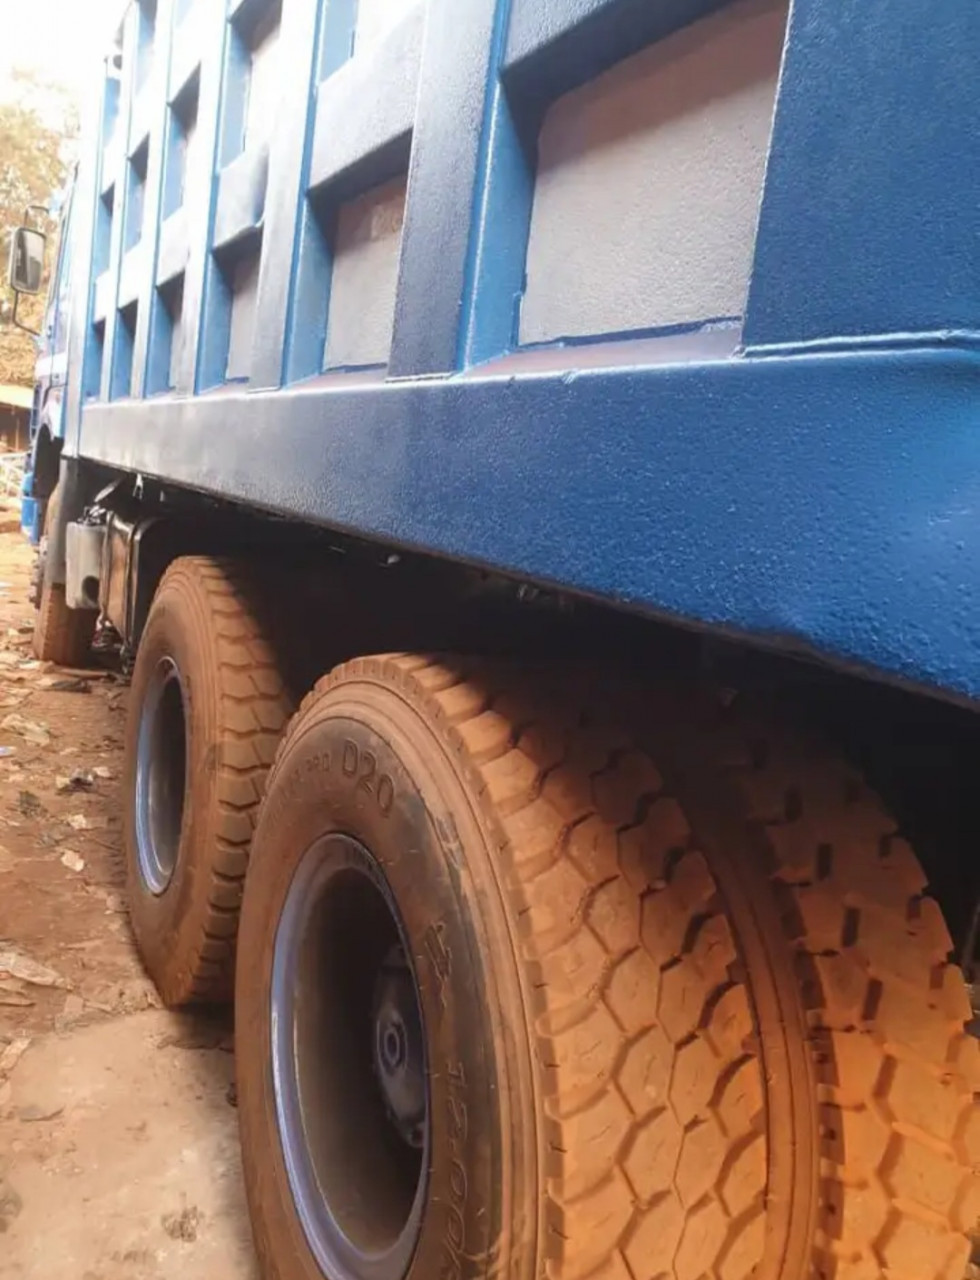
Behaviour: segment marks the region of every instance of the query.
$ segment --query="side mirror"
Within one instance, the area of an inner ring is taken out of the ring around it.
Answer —
[[[16,293],[34,295],[40,294],[41,289],[46,243],[46,236],[41,231],[21,225],[12,234],[8,276],[9,285]]]

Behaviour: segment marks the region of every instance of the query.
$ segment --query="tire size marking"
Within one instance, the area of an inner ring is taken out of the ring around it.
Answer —
[[[330,775],[333,764],[330,752],[324,751],[307,759],[301,768],[297,769],[282,781],[275,795],[268,803],[269,818],[278,821],[287,809],[303,795],[317,776]]]
[[[450,1154],[449,1171],[449,1194],[445,1234],[443,1240],[443,1257],[438,1280],[462,1280],[462,1265],[465,1254],[465,1210],[468,1191],[468,1183],[463,1153],[468,1131],[468,1114],[464,1092],[466,1082],[463,1064],[450,1062],[445,1070],[448,1083],[447,1104]]]
[[[390,815],[394,802],[395,792],[393,780],[389,774],[378,771],[377,757],[370,751],[360,749],[353,740],[347,739],[344,743],[341,765],[344,776],[355,781],[355,789],[363,792],[373,798],[379,811],[384,818]]]
[[[440,1006],[444,1011],[447,1006],[447,992],[452,970],[452,953],[445,940],[445,928],[441,921],[428,925],[423,938],[423,944],[435,978]]]
[[[434,816],[435,826],[441,843],[453,865],[458,870],[462,870],[465,862],[462,843],[455,821],[451,813]]]

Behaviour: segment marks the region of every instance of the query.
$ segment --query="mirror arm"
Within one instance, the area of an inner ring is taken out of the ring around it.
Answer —
[[[21,295],[20,292],[15,290],[14,293],[14,304],[11,319],[12,324],[17,328],[27,333],[36,338],[40,336],[40,332],[21,322],[18,318],[18,307]]]

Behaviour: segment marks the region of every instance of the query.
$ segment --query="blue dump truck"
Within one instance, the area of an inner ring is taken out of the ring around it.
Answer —
[[[39,368],[23,523],[38,545],[36,653],[72,665],[110,638],[133,663],[124,801],[129,909],[137,943],[166,1003],[235,999],[239,1114],[254,1239],[268,1280],[963,1280],[980,1212],[978,905],[980,630],[980,5],[970,0],[136,0],[124,9],[67,207]],[[46,247],[30,224],[13,230],[12,286],[37,290]]]

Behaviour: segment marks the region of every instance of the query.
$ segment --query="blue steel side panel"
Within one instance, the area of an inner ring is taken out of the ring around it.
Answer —
[[[133,82],[137,67],[136,53],[139,35],[139,12],[135,6],[127,10],[123,41],[123,65],[119,113],[116,123],[116,137],[122,140],[122,146],[114,151],[115,174],[103,174],[103,184],[110,178],[115,185],[115,212],[112,224],[108,289],[109,303],[105,321],[103,362],[100,391],[100,400],[110,399],[114,385],[118,386],[119,332],[121,325],[117,306],[119,281],[125,247],[124,238],[130,187],[129,178],[130,153],[129,134],[133,95]]]
[[[328,242],[320,227],[315,210],[304,200],[295,246],[295,261],[292,292],[287,318],[284,350],[282,354],[281,377],[288,383],[300,381],[320,373],[322,368],[331,289],[332,256]],[[256,369],[256,378],[258,386],[273,386],[277,381],[274,365],[276,352],[267,358],[264,354]]]
[[[221,98],[228,27],[224,0],[195,0],[204,10],[194,29],[201,42],[201,54],[197,136],[194,153],[195,161],[186,176],[185,203],[188,227],[191,231],[188,261],[184,281],[184,338],[180,360],[176,370],[176,391],[181,394],[193,395],[198,385],[198,366],[204,344],[202,338],[206,328],[204,318],[210,292],[215,287],[214,274],[216,270],[210,253],[215,189],[214,178],[219,132]]]
[[[243,152],[225,166],[218,177],[212,239],[212,248],[220,249],[261,230],[264,216],[269,170],[269,152],[265,146]]]
[[[354,46],[358,0],[320,0],[322,28],[319,52],[318,83],[325,81],[344,65],[352,55]]]
[[[142,282],[141,277],[144,258],[142,245],[138,243],[124,254],[121,266],[117,298],[117,302],[120,307],[125,307],[139,300],[142,290]]]
[[[171,69],[167,95],[168,102],[172,102],[187,86],[200,64],[201,51],[207,28],[207,5],[198,0],[193,0],[186,12],[181,12],[181,0],[176,0],[174,16],[175,25],[172,29]]]
[[[164,221],[160,228],[156,281],[157,285],[165,284],[184,272],[187,266],[190,242],[185,209],[181,206]]]
[[[245,151],[245,131],[250,51],[245,39],[247,23],[254,15],[256,3],[230,5],[235,21],[230,17],[225,21],[223,44],[224,53],[218,114],[216,173],[212,172],[212,208],[206,243],[207,254],[197,344],[196,390],[205,391],[224,383],[227,375],[231,339],[233,300],[227,257],[220,261],[213,251],[217,247],[214,236],[232,234],[244,237],[247,231],[248,211],[240,205],[237,178],[258,174],[263,180],[257,192],[264,206],[267,151],[263,143],[257,155]],[[230,214],[232,228],[222,225],[221,218]],[[261,218],[262,209],[253,210],[253,217]],[[254,248],[254,237],[250,237],[249,249]],[[230,180],[230,190],[225,185],[226,174]],[[222,195],[230,195],[223,205]]]
[[[63,451],[67,457],[78,451],[81,430],[84,389],[94,383],[97,348],[91,322],[94,300],[93,255],[98,209],[102,188],[102,154],[100,150],[79,167],[76,187],[73,196],[73,214],[72,225],[73,245],[68,347],[68,375],[65,393],[63,424]],[[85,106],[83,137],[101,139],[107,127],[107,114],[114,112],[118,105],[118,87],[105,76]]]
[[[227,0],[227,11],[229,19],[238,22],[254,20],[257,15],[257,11],[261,10],[263,0]]]
[[[488,80],[498,60],[508,7],[508,0],[468,0],[465,23],[459,20],[458,0],[428,0],[416,121],[414,132],[389,370],[394,377],[449,372],[457,367],[464,298],[474,250],[470,236],[475,194],[486,152]]]
[[[510,21],[504,63],[508,67],[536,54],[560,38],[591,20],[607,15],[611,11],[622,7],[621,0],[550,0],[544,4],[533,0],[515,0]],[[648,4],[643,7],[649,11]]]
[[[273,510],[478,562],[683,618],[873,667],[913,682],[980,698],[980,523],[980,411],[976,398],[980,359],[960,352],[798,357],[520,378],[457,379],[330,391],[317,387],[141,406],[91,406],[85,417],[86,455]]]
[[[322,214],[309,199],[301,197],[297,233],[294,248],[291,294],[288,307],[281,375],[286,382],[295,382],[319,373],[322,369],[331,288],[332,254],[321,221]],[[320,5],[320,30],[316,50],[311,96],[314,106],[304,126],[306,144],[301,189],[308,187],[318,112],[315,107],[323,85],[345,65],[353,50],[357,0],[331,0],[325,5]],[[259,386],[275,385],[269,362],[264,355],[256,368]]]
[[[170,76],[171,40],[165,39],[158,42],[147,90],[154,110],[150,120],[148,164],[141,247],[140,297],[134,346],[133,372],[133,395],[143,397],[146,388],[148,365],[153,347],[159,344],[159,331],[164,320],[162,303],[155,288],[160,231],[160,215],[162,207],[167,130],[167,91]],[[158,30],[169,32],[173,22],[173,0],[158,0],[156,19]]]
[[[534,142],[523,136],[506,91],[499,81],[493,89],[486,132],[486,155],[475,197],[474,236],[465,284],[462,312],[460,365],[465,368],[480,364],[518,346],[520,306],[525,284],[525,262],[533,204],[535,174]]]
[[[280,30],[281,66],[289,66],[290,76],[284,77],[275,130],[270,145],[261,260],[256,306],[258,318],[251,364],[251,384],[258,387],[277,387],[283,378],[286,338],[290,322],[291,287],[296,271],[297,251],[305,215],[304,185],[310,150],[314,100],[313,75],[320,38],[320,6],[284,0]]]
[[[503,65],[506,83],[523,96],[543,105],[585,82],[652,42],[730,2],[724,0],[596,0],[514,0]]]
[[[410,13],[368,53],[352,58],[356,20],[356,0],[330,0],[325,4],[310,4],[310,0],[286,0],[303,13],[315,8],[319,13],[319,36],[298,48],[290,41],[286,54],[305,67],[304,55],[310,48],[317,50],[310,94],[311,109],[304,121],[285,111],[279,127],[306,142],[300,172],[296,174],[302,194],[291,258],[291,291],[286,315],[284,343],[278,351],[258,332],[252,381],[255,386],[274,386],[281,379],[290,384],[322,372],[333,268],[331,238],[337,204],[406,170],[417,96],[424,8]],[[271,272],[285,269],[289,264],[278,248]]]
[[[93,459],[296,517],[490,566],[682,620],[856,663],[925,687],[980,699],[980,437],[977,264],[980,106],[969,57],[980,44],[980,6],[969,0],[794,0],[745,328],[750,354],[722,360],[574,371],[563,357],[518,356],[477,376],[450,376],[512,347],[516,301],[522,289],[537,130],[548,101],[642,45],[718,6],[710,0],[428,0],[389,382],[356,386],[333,379],[275,391],[280,326],[285,324],[285,380],[314,374],[324,335],[331,255],[313,201],[282,198],[275,248],[267,225],[263,269],[289,293],[271,292],[269,343],[258,335],[253,389],[191,397],[215,379],[202,338],[221,345],[209,292],[221,286],[212,254],[214,183],[227,32],[225,0],[196,0],[206,11],[199,120],[203,138],[186,214],[191,254],[186,273],[187,361],[176,396],[144,404],[92,404],[84,412],[83,453]],[[330,0],[297,68],[283,121],[307,117],[283,151],[287,184],[309,185],[315,87],[349,57],[353,0]],[[806,343],[837,344],[837,353],[787,354]],[[284,0],[309,22],[318,0]]]
[[[980,340],[980,120],[976,72],[980,41],[980,5],[973,0],[837,0],[794,0],[744,335],[747,345],[782,344],[852,335],[883,335],[962,330]]]
[[[313,189],[337,180],[373,154],[411,135],[418,96],[420,57],[425,14],[423,7],[411,12],[376,46],[352,59],[321,84],[317,96],[313,151],[308,184]]]

